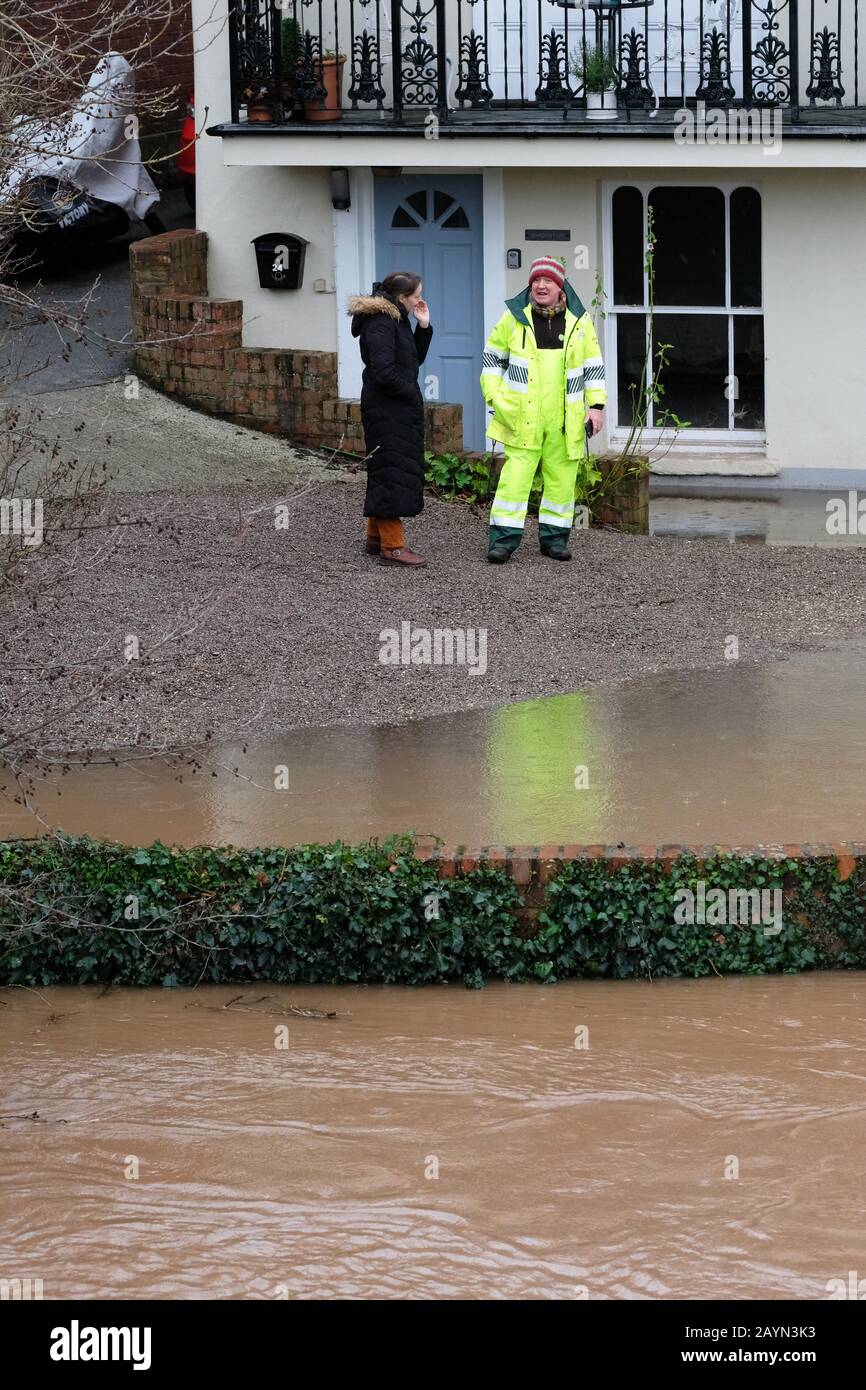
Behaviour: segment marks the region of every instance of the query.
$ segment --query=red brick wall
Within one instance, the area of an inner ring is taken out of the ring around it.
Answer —
[[[146,98],[159,98],[160,112],[142,110],[142,131],[146,134],[165,129],[179,129],[188,92],[193,88],[193,46],[191,0],[140,0],[144,18],[115,29],[110,28],[112,14],[120,15],[127,6],[116,0],[50,0],[40,12],[38,4],[28,11],[26,21],[30,31],[36,35],[50,31],[64,44],[70,79],[85,83],[99,59],[110,46],[129,60],[135,72],[137,93]],[[59,15],[63,29],[57,34],[54,21]]]
[[[207,236],[199,231],[181,230],[136,242],[130,248],[136,371],[152,385],[201,410],[236,420],[240,424],[288,437],[301,444],[363,454],[364,442],[359,403],[338,400],[337,354],[296,349],[259,349],[242,347],[243,302],[236,300],[220,300],[207,297]],[[428,446],[439,453],[462,450],[462,408],[458,405],[426,405],[425,420]]]

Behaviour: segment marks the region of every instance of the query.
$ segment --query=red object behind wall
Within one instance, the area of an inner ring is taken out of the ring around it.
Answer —
[[[196,131],[195,124],[194,91],[190,91],[187,99],[186,112],[182,125],[180,136],[180,146],[176,162],[176,166],[180,174],[187,178],[195,178],[195,149]]]

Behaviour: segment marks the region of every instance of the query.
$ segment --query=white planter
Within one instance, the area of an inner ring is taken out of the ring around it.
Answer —
[[[594,92],[586,92],[586,114],[588,120],[600,121],[617,119],[618,113],[617,95],[615,89],[611,88],[602,93]]]

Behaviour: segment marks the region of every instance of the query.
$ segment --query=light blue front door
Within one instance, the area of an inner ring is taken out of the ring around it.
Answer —
[[[430,306],[434,337],[419,379],[425,398],[463,405],[464,447],[480,450],[485,447],[485,412],[479,384],[484,333],[483,310],[483,211],[481,176],[443,174],[376,178],[375,204],[377,280],[394,271],[414,271],[422,277],[424,297]]]

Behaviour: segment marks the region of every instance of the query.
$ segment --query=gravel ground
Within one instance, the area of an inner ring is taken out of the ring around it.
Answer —
[[[192,410],[136,380],[121,377],[96,385],[74,385],[62,390],[44,390],[25,406],[24,427],[58,447],[60,457],[71,466],[62,487],[52,486],[47,495],[69,494],[89,468],[105,469],[106,487],[111,493],[192,492],[250,486],[263,487],[327,476],[338,481],[347,475],[321,452],[306,450],[279,438]],[[41,480],[46,456],[32,448],[31,459],[16,481],[16,496],[46,495]]]
[[[575,534],[573,563],[555,563],[539,556],[533,526],[518,557],[504,568],[485,563],[486,516],[430,499],[423,516],[408,525],[409,541],[429,559],[429,568],[412,572],[383,567],[362,553],[361,486],[357,481],[313,482],[290,502],[288,529],[275,529],[273,503],[284,493],[259,488],[198,494],[168,493],[111,499],[130,518],[149,517],[151,526],[123,526],[111,551],[104,531],[89,536],[75,553],[41,553],[42,596],[32,610],[26,586],[16,594],[17,618],[1,639],[3,724],[22,731],[52,715],[51,732],[36,741],[67,749],[196,743],[208,733],[217,741],[256,740],[290,727],[389,723],[571,691],[579,686],[665,670],[706,669],[725,665],[726,637],[737,636],[741,661],[761,662],[866,634],[866,567],[863,550],[773,549],[713,542],[652,539],[598,531]],[[406,622],[426,628],[487,629],[487,671],[473,677],[465,666],[384,665],[380,661],[380,632]],[[124,641],[131,633],[155,659],[123,663]],[[109,676],[107,686],[93,696],[94,670]]]

